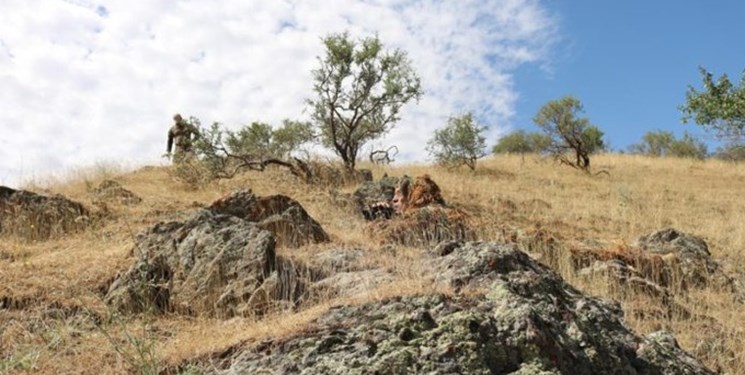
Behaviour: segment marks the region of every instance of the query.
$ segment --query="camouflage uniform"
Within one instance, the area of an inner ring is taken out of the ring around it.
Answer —
[[[168,134],[167,153],[171,154],[172,147],[175,142],[175,150],[171,161],[176,164],[188,158],[193,157],[192,142],[194,137],[198,136],[197,128],[187,122],[178,114],[174,116],[175,124],[169,129]]]

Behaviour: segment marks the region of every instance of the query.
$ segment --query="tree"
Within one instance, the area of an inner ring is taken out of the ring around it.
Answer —
[[[486,140],[482,134],[486,127],[482,127],[475,123],[472,114],[469,113],[459,117],[449,117],[447,126],[441,129],[436,130],[433,137],[427,144],[427,149],[430,154],[438,163],[452,167],[456,167],[462,165],[468,166],[471,170],[475,169],[477,159],[485,156]]]
[[[406,53],[398,49],[384,52],[382,44],[377,36],[365,38],[358,41],[352,39],[347,32],[337,34],[332,34],[322,39],[327,51],[323,58],[319,57],[320,67],[312,71],[316,98],[307,100],[314,125],[318,128],[322,143],[341,157],[347,169],[354,170],[358,152],[366,142],[376,139],[389,132],[399,119],[399,112],[402,106],[413,99],[418,100],[422,93],[420,79],[412,67]]]
[[[687,132],[684,132],[683,137],[678,140],[674,140],[670,145],[668,155],[683,158],[689,158],[704,159],[707,155],[707,147],[705,143],[699,139],[691,135]]]
[[[582,103],[574,97],[566,96],[566,97],[546,103],[538,112],[533,120],[551,141],[549,152],[562,163],[589,172],[590,168],[590,154],[605,149],[604,134],[599,128],[590,124],[588,118],[578,118],[577,114],[583,111]]]
[[[499,140],[492,150],[493,154],[506,153],[533,153],[540,154],[546,152],[551,143],[551,139],[544,134],[536,132],[527,132],[523,130],[519,130],[508,134],[501,138]]]
[[[678,108],[683,112],[682,122],[686,123],[692,119],[699,125],[710,131],[714,132],[718,137],[728,139],[732,141],[745,140],[745,70],[739,86],[735,86],[725,74],[715,81],[712,74],[704,68],[700,67],[704,89],[703,91],[698,91],[690,85],[686,94],[686,103]]]
[[[633,154],[640,154],[659,157],[664,156],[669,152],[671,144],[675,141],[675,137],[673,133],[668,131],[657,130],[648,132],[643,136],[640,142],[629,146],[629,151]]]

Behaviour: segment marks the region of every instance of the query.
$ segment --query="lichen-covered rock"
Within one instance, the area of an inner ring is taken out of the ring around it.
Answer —
[[[623,322],[619,305],[585,295],[564,282],[561,277],[513,247],[501,244],[453,242],[438,249],[428,261],[437,282],[449,283],[458,289],[468,286],[474,287],[469,293],[441,294],[395,298],[354,306],[342,306],[332,309],[313,322],[312,326],[295,336],[264,344],[250,350],[234,352],[225,360],[223,374],[491,374],[713,374],[699,362],[681,349],[669,335],[657,332],[646,337],[635,334]]]
[[[239,315],[261,314],[271,307],[273,302],[282,300],[294,303],[300,300],[305,292],[307,280],[312,277],[309,270],[289,260],[275,256],[275,241],[272,233],[261,228],[256,224],[233,216],[217,214],[207,210],[200,210],[186,221],[160,223],[138,234],[133,251],[137,258],[131,268],[111,285],[105,298],[106,302],[120,311],[134,313],[146,311],[159,312],[172,311],[180,313],[224,317]]]
[[[708,286],[712,286],[736,292],[736,285],[732,278],[725,274],[719,265],[710,255],[707,244],[702,238],[684,233],[672,228],[666,228],[640,237],[636,244],[629,246],[617,246],[611,249],[582,247],[571,249],[571,259],[575,268],[585,273],[590,269],[600,269],[598,262],[613,262],[612,267],[603,267],[614,272],[605,273],[621,283],[625,283],[628,279],[625,274],[630,273],[622,269],[626,268],[635,275],[661,287],[670,289],[676,292]]]
[[[90,213],[84,206],[61,195],[46,196],[23,190],[17,190],[6,187],[0,185],[0,234],[12,235],[29,240],[45,240],[51,237],[62,235],[85,228],[89,223]]]
[[[706,241],[699,237],[681,232],[673,228],[666,228],[640,237],[637,244],[640,249],[651,256],[658,255],[663,260],[664,266],[660,270],[668,280],[666,284],[671,284],[677,279],[681,280],[683,287],[690,286],[704,286],[710,283],[712,275],[716,274],[719,268],[718,264],[712,259]]]
[[[329,237],[318,222],[312,218],[298,202],[284,195],[275,195],[263,197],[257,197],[249,190],[241,190],[216,201],[206,209],[213,212],[235,216],[248,221],[257,223],[259,227],[270,231],[274,234],[279,246],[296,247],[311,243],[329,242]]]

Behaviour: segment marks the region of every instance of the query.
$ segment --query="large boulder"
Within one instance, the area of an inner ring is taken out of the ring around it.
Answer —
[[[121,312],[171,312],[223,317],[240,316],[264,313],[279,300],[291,304],[299,302],[305,293],[307,280],[313,277],[308,269],[289,260],[276,256],[274,236],[254,223],[229,215],[218,214],[208,210],[200,210],[185,222],[165,222],[157,224],[137,235],[134,251],[137,258],[131,268],[111,285],[104,299]]]
[[[560,276],[513,247],[496,243],[452,242],[439,248],[425,264],[435,281],[455,287],[456,293],[398,297],[359,305],[332,308],[300,333],[263,344],[245,351],[235,350],[220,355],[224,368],[218,373],[229,374],[497,374],[713,374],[707,368],[680,348],[672,336],[662,331],[640,337],[623,324],[621,308],[616,304],[587,296],[564,282]],[[458,293],[468,287],[468,292]]]
[[[329,242],[329,237],[318,222],[312,218],[298,202],[293,199],[283,195],[275,195],[263,197],[258,197],[249,190],[242,190],[233,193],[212,203],[207,209],[213,212],[231,215],[248,221],[257,223],[258,227],[272,232],[280,246],[297,247],[312,243]]]
[[[44,240],[55,236],[62,235],[82,229],[88,225],[90,213],[84,206],[61,195],[46,196],[23,190],[17,190],[0,185],[0,234],[9,234],[28,240]]]

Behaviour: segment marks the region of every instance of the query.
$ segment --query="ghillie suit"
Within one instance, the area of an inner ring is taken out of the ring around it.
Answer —
[[[417,177],[412,185],[410,179],[404,179],[396,189],[394,194],[393,203],[393,207],[398,213],[402,213],[409,209],[414,209],[423,207],[434,204],[445,206],[446,204],[441,195],[440,187],[432,180],[430,176],[425,174]]]
[[[413,183],[407,178],[403,179],[395,190],[394,197],[391,205],[397,214],[389,220],[379,220],[369,226],[369,230],[373,235],[381,237],[383,243],[396,243],[408,246],[426,246],[433,245],[445,240],[464,239],[472,239],[474,234],[469,224],[468,215],[460,209],[448,207],[443,198],[439,187],[427,174],[416,178]]]

